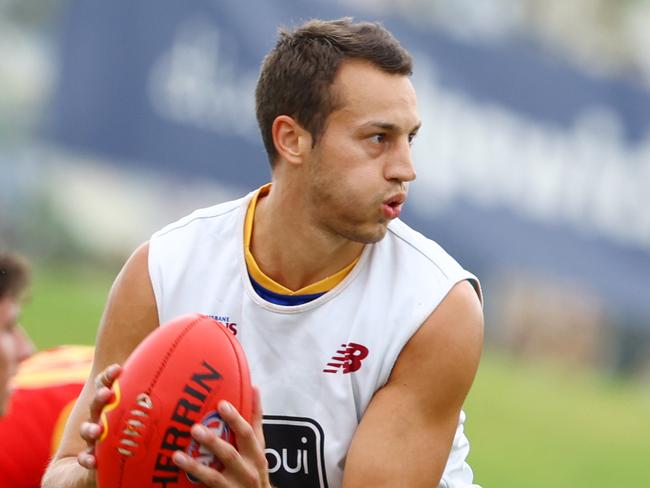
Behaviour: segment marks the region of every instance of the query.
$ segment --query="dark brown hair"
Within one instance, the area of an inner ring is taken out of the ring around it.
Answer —
[[[29,284],[31,271],[28,263],[23,257],[0,250],[0,300],[9,297],[18,299],[22,297]]]
[[[310,132],[314,145],[325,128],[327,118],[338,106],[336,98],[330,89],[341,62],[346,59],[359,59],[368,61],[384,72],[409,76],[412,72],[412,60],[410,55],[388,31],[379,24],[366,22],[353,23],[351,18],[343,18],[335,21],[310,20],[292,31],[281,29],[276,46],[264,59],[256,90],[256,114],[264,143],[272,168],[278,155],[272,139],[272,123],[280,115],[289,115]]]

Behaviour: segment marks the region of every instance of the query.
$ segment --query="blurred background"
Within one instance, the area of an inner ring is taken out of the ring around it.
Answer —
[[[482,280],[486,301],[486,353],[466,409],[476,480],[485,487],[572,487],[650,486],[650,421],[650,160],[650,0],[271,0],[265,1],[181,0],[0,0],[0,246],[20,251],[35,262],[35,285],[23,321],[40,348],[62,343],[92,343],[110,283],[130,252],[155,230],[195,209],[239,196],[270,179],[254,116],[253,92],[261,58],[274,44],[278,25],[291,26],[312,17],[378,20],[388,27],[415,57],[414,82],[424,125],[413,148],[418,176],[402,219],[439,243]]]

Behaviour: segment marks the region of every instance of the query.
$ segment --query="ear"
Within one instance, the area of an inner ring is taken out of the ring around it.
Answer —
[[[311,134],[299,124],[296,120],[289,116],[285,115],[281,115],[275,118],[272,127],[272,133],[274,144],[279,155],[283,159],[292,164],[300,164],[311,149]]]

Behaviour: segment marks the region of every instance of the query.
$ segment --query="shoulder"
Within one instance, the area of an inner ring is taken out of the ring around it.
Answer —
[[[380,251],[390,255],[390,259],[396,262],[396,272],[403,273],[405,269],[414,275],[407,278],[411,280],[421,276],[420,285],[429,282],[437,286],[443,283],[447,283],[447,290],[456,283],[467,280],[471,283],[480,300],[482,300],[482,293],[478,278],[466,270],[448,253],[440,245],[409,226],[400,220],[394,220],[389,225],[386,238],[379,243]]]
[[[402,349],[384,386],[376,392],[363,416],[350,448],[346,465],[344,486],[428,486],[440,479],[448,460],[461,413],[461,408],[477,370],[482,344],[482,311],[478,297],[468,282],[464,281],[454,285],[441,302],[421,324]],[[401,466],[398,472],[391,468],[396,462]]]
[[[190,214],[164,227],[155,233],[152,239],[153,240],[167,236],[172,236],[186,232],[190,232],[198,228],[203,228],[218,225],[223,222],[236,215],[239,210],[243,208],[244,203],[249,199],[248,195],[239,199],[226,202],[209,207],[195,210]]]
[[[439,305],[431,313],[401,351],[389,380],[389,384],[410,384],[413,388],[409,391],[420,399],[421,405],[428,405],[436,415],[457,415],[474,379],[479,363],[483,342],[483,314],[481,304],[475,291],[466,280],[454,285]]]
[[[395,220],[389,225],[387,237],[395,242],[402,252],[410,256],[413,260],[417,261],[421,264],[428,264],[437,268],[444,274],[461,269],[460,265],[438,244],[412,228],[400,220]]]
[[[157,308],[152,288],[148,266],[148,260],[150,249],[149,243],[144,243],[136,249],[128,259],[115,279],[111,288],[97,334],[94,360],[92,374],[96,374],[114,362],[123,363],[134,348],[144,337],[158,326]]]
[[[483,338],[483,314],[482,305],[473,287],[466,281],[462,281],[455,284],[439,305],[427,318],[412,339],[414,343],[419,343],[431,351],[430,347],[440,348],[438,358],[446,356],[451,360],[449,367],[453,367],[453,362],[460,363],[466,358],[468,354],[478,360]]]
[[[17,388],[30,389],[38,389],[76,383],[80,384],[84,383],[90,372],[94,351],[93,346],[79,345],[63,345],[37,352],[32,356],[21,363],[12,384]]]
[[[482,346],[483,330],[482,295],[478,279],[466,270],[438,244],[397,219],[389,225],[389,236],[410,263],[411,274],[419,279],[417,288],[426,288],[426,283],[434,283],[438,292],[435,305],[421,320],[417,329],[406,344],[398,357],[393,374],[399,377],[410,376],[423,387],[436,386],[438,391],[443,381],[450,380],[449,387],[465,393],[474,376]]]
[[[245,197],[198,210],[170,224],[153,234],[149,242],[149,270],[152,278],[156,276],[155,269],[161,267],[181,270],[190,263],[200,261],[199,250],[206,252],[213,252],[218,248],[220,252],[241,232],[246,205],[250,198],[250,194]]]

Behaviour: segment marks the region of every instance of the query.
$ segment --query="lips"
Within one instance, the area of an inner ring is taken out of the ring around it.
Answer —
[[[385,200],[382,204],[382,209],[384,214],[386,218],[391,219],[397,218],[400,216],[402,207],[406,199],[406,193],[399,193]]]

